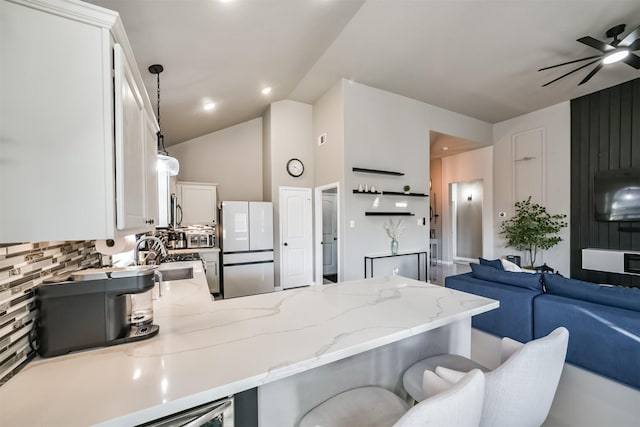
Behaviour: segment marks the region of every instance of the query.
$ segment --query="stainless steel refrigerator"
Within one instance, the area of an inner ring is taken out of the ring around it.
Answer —
[[[273,234],[273,207],[271,202],[227,201],[223,201],[220,218],[222,262],[223,267],[222,276],[222,292],[224,298],[229,298],[270,292],[274,291]]]

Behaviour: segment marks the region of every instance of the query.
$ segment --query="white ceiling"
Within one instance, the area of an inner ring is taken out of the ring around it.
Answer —
[[[604,68],[582,87],[576,85],[591,69],[585,69],[542,89],[542,84],[570,70],[571,66],[540,72],[538,68],[598,54],[595,50],[574,40],[588,35],[607,42],[604,34],[608,28],[621,23],[627,24],[625,35],[640,24],[640,1],[600,0],[440,0],[235,0],[226,4],[216,0],[90,0],[90,2],[120,12],[153,105],[156,98],[156,79],[146,70],[149,65],[160,62],[166,69],[161,75],[161,125],[167,146],[261,116],[271,102],[287,98],[311,104],[340,78],[350,79],[492,123],[501,121],[639,77],[640,71],[620,62]],[[216,102],[217,106],[211,113],[201,109],[206,98]],[[259,92],[265,86],[273,86],[273,92],[267,97]]]

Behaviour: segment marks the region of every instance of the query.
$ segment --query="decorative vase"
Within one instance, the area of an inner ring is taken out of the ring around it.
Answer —
[[[396,255],[398,252],[398,242],[396,239],[392,239],[391,242],[391,251],[392,255]]]

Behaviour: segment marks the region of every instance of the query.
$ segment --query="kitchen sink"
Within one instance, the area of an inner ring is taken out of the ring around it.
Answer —
[[[186,267],[184,268],[167,269],[165,270],[161,269],[159,273],[162,273],[162,281],[168,281],[188,279],[193,279],[193,267]]]

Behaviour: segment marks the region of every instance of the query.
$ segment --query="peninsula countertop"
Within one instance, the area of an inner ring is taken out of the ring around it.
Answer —
[[[65,356],[35,360],[0,388],[0,426],[135,425],[183,410],[419,334],[498,307],[497,301],[398,276],[368,279],[321,286],[314,286],[233,299],[213,301],[208,291],[201,262],[176,262],[160,267],[165,270],[193,265],[195,278],[164,283],[163,295],[154,304],[154,322],[160,326],[160,334],[149,340],[74,353]]]

